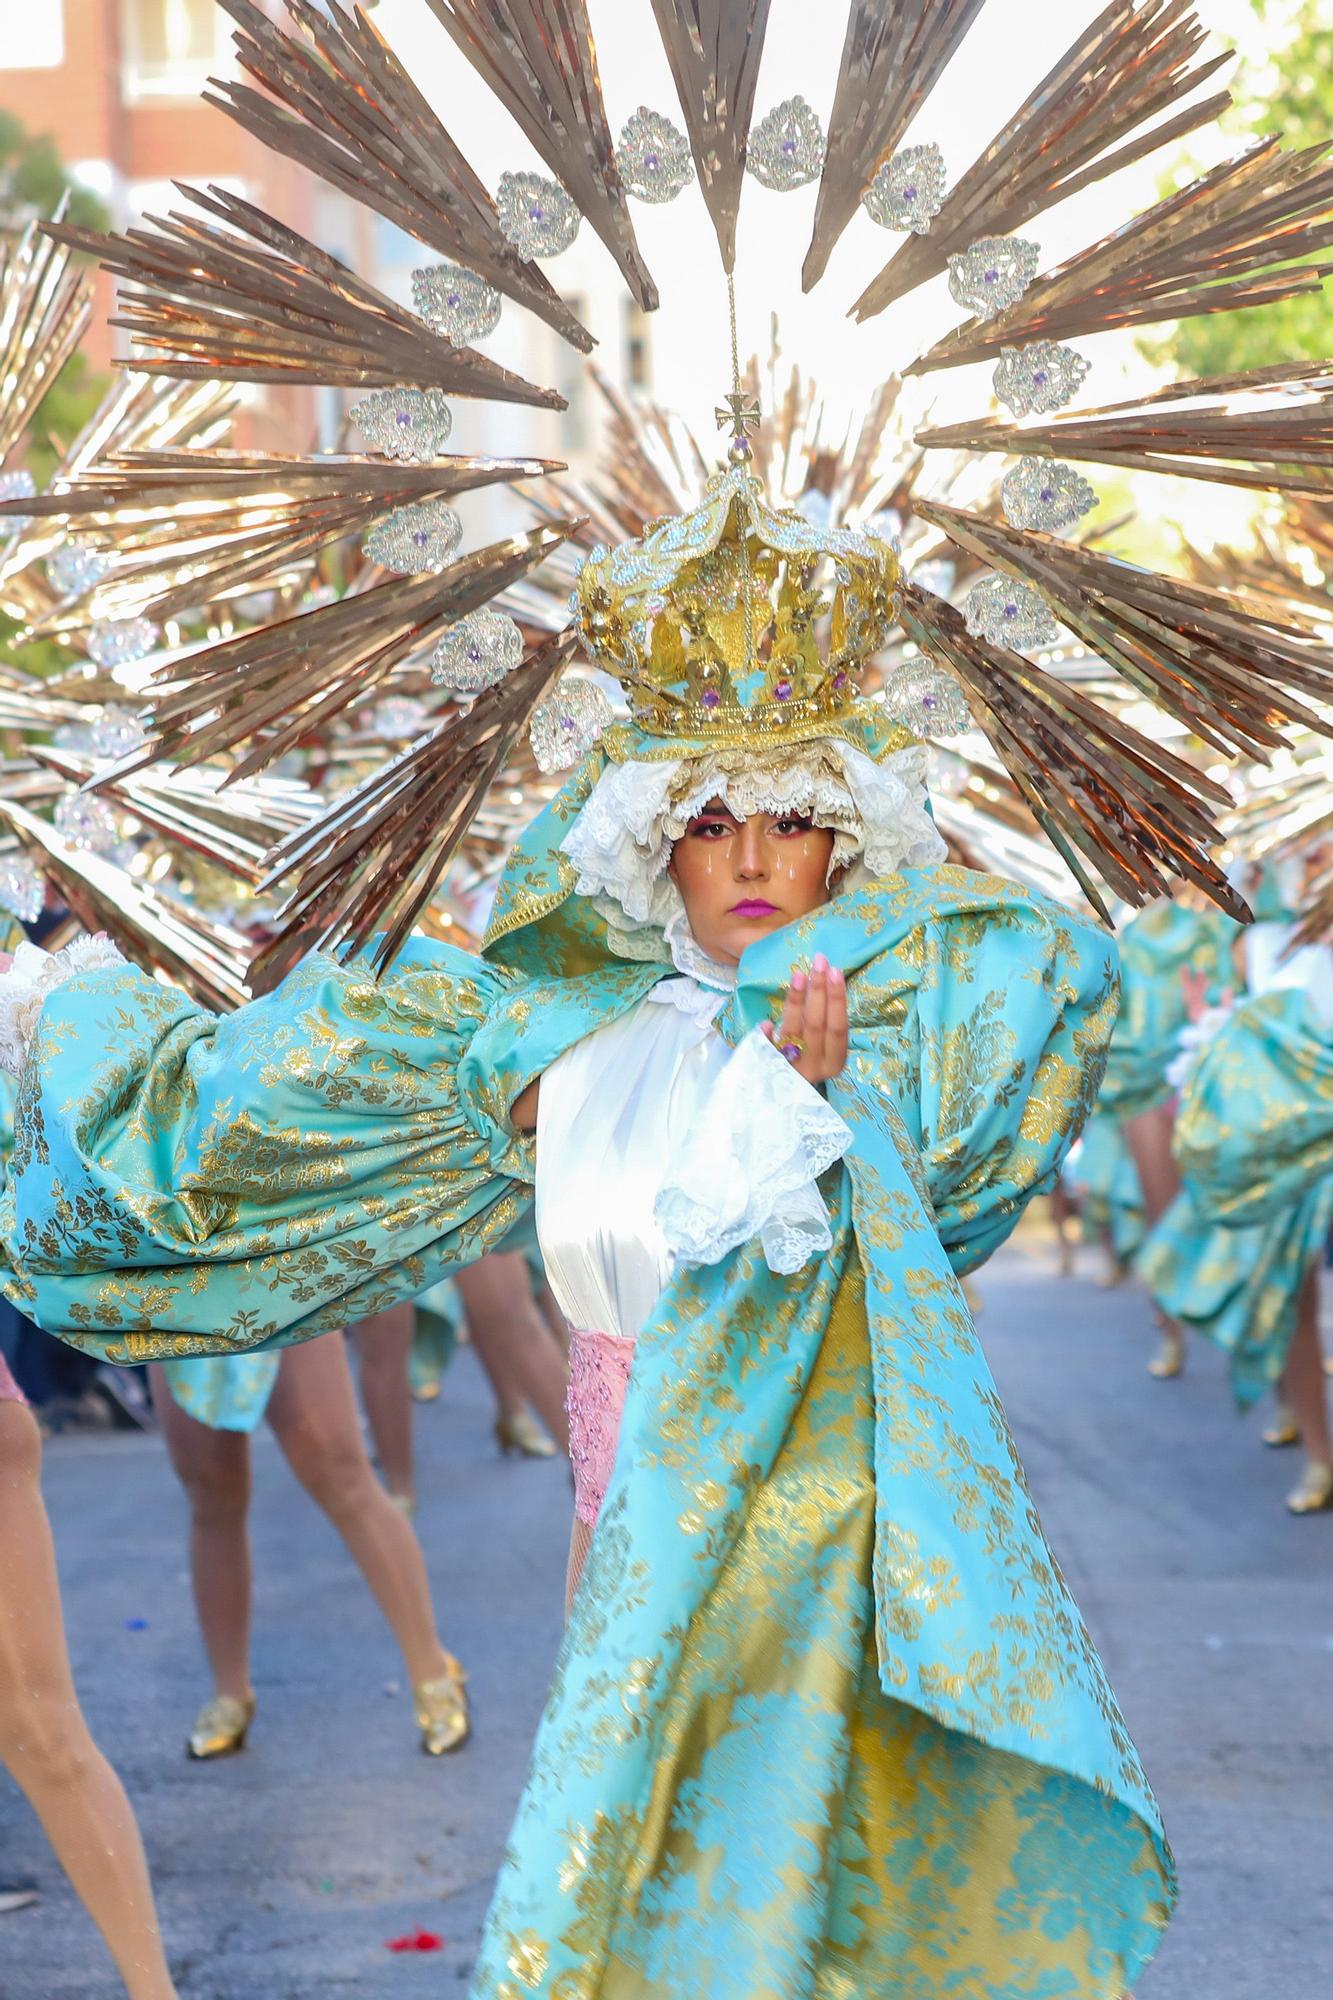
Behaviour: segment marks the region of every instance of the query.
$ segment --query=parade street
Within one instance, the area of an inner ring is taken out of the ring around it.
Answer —
[[[71,1655],[96,1735],[125,1776],[146,1834],[172,1965],[187,2000],[383,2000],[465,1993],[485,1908],[559,1636],[569,1501],[567,1474],[559,1464],[498,1459],[490,1439],[491,1406],[470,1352],[446,1375],[443,1402],[418,1411],[420,1522],[446,1638],[469,1668],[477,1733],[463,1754],[434,1763],[422,1758],[391,1640],[342,1549],[261,1434],[255,1454],[255,1678],[260,1710],[245,1754],[214,1765],[189,1765],[181,1743],[206,1686],[187,1584],[183,1504],[156,1437],[66,1437],[48,1445],[45,1486],[60,1555]],[[1036,1233],[981,1276],[981,1330],[1051,1539],[1089,1623],[1159,1796],[1182,1876],[1181,1914],[1139,1990],[1141,2000],[1308,2000],[1333,1980],[1333,1878],[1327,1864],[1333,1777],[1333,1591],[1333,1517],[1291,1521],[1281,1507],[1295,1456],[1262,1449],[1258,1421],[1234,1416],[1217,1354],[1196,1349],[1184,1380],[1158,1385],[1143,1372],[1154,1341],[1141,1295],[1098,1287],[1089,1251],[1073,1280],[1058,1279],[1044,1236]],[[6,2000],[112,2000],[119,1987],[31,1815],[8,1780],[0,1778],[0,1873],[36,1877],[41,1904],[0,1919],[0,1995]],[[440,1950],[388,1950],[425,1932]]]

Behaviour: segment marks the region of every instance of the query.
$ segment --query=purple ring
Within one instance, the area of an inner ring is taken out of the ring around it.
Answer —
[[[781,1046],[780,1052],[789,1062],[794,1064],[799,1061],[803,1052],[799,1044],[791,1041]]]

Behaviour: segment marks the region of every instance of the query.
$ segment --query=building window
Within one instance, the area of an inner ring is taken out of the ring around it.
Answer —
[[[127,96],[191,97],[198,94],[226,51],[229,22],[214,0],[124,0],[125,83]]]
[[[623,378],[627,388],[647,390],[652,383],[651,318],[632,300],[625,300],[624,305],[623,336]]]
[[[14,8],[11,18],[6,18],[0,37],[0,71],[56,67],[64,61],[64,0],[44,0],[44,4]]]

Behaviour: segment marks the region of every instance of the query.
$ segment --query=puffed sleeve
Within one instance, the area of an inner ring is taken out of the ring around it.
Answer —
[[[1285,988],[1242,1003],[1202,1053],[1182,1098],[1175,1129],[1175,1156],[1199,1208],[1213,1220],[1237,1227],[1260,1222],[1297,1201],[1333,1171],[1333,1027],[1308,992]]]
[[[1116,1018],[1119,991],[1116,947],[1109,934],[1038,898],[1023,898],[984,911],[947,915],[921,928],[913,1033],[905,1038],[917,1074],[900,1076],[900,1111],[919,1153],[922,1176],[943,1244],[955,1271],[963,1274],[985,1261],[1011,1233],[1031,1197],[1049,1189],[1095,1103]]]
[[[405,1298],[500,1242],[530,1205],[533,1141],[511,1130],[498,1065],[466,1060],[480,1035],[500,1050],[517,979],[461,952],[421,939],[377,982],[362,965],[312,956],[274,994],[220,1018],[125,963],[87,966],[47,986],[35,1015],[27,995],[14,1147],[0,1208],[5,1290],[39,1324],[114,1360],[240,1352],[310,1336]]]

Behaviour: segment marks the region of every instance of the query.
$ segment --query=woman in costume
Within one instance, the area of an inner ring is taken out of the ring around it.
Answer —
[[[609,729],[511,855],[481,960],[414,937],[378,983],[363,962],[312,956],[273,995],[221,1020],[121,964],[22,963],[5,984],[10,1038],[22,1071],[18,1145],[1,1215],[13,1293],[48,1326],[115,1359],[263,1351],[381,1308],[502,1243],[534,1204],[544,1260],[573,1332],[572,1427],[582,1580],[476,1973],[476,2000],[658,1993],[665,1996],[984,1991],[1105,2000],[1133,1981],[1170,1909],[1173,1876],[1155,1808],[1094,1650],[1041,1533],[959,1285],[1049,1183],[1094,1097],[1117,1004],[1116,948],[1102,928],[1006,883],[947,866],[924,803],[922,753],[855,690],[859,662],[882,643],[896,611],[897,558],[888,544],[770,512],[741,462],[712,482],[703,507],[582,569],[578,617],[586,647],[626,680],[634,720]]]
[[[37,1423],[0,1354],[0,1761],[30,1802],[74,1888],[105,1941],[131,2000],[176,2000],[176,1991],[164,1953],[143,1846],[132,1808],[118,1777],[91,1737],[75,1692],[65,1639],[52,1537],[40,1490],[40,1435]]]
[[[213,1682],[213,1693],[200,1710],[187,1739],[187,1754],[200,1761],[242,1751],[256,1708],[250,1673],[251,1567],[247,1524],[250,1496],[249,1435],[266,1416],[290,1469],[338,1532],[374,1595],[403,1654],[423,1750],[434,1757],[460,1747],[469,1729],[462,1671],[438,1636],[424,1558],[406,1508],[376,1478],[363,1441],[349,1361],[341,1333],[334,1331],[287,1353],[231,1354],[210,1359],[168,1360],[151,1368],[154,1402],[174,1469],[190,1508],[190,1566],[196,1609]]]
[[[1280,1408],[1264,1442],[1305,1447],[1306,1471],[1286,1503],[1297,1516],[1333,1507],[1333,1457],[1319,1335],[1319,1275],[1333,1215],[1333,1136],[1328,1119],[1333,1097],[1333,950],[1322,944],[1291,950],[1292,926],[1266,920],[1246,932],[1243,956],[1246,996],[1235,1008],[1200,1009],[1184,1059],[1175,1148],[1185,1185],[1140,1254],[1140,1269],[1162,1310],[1217,1343],[1228,1356],[1233,1391],[1242,1410],[1276,1389]]]
[[[1172,1149],[1174,1092],[1167,1073],[1188,1018],[1187,987],[1199,986],[1206,1004],[1214,1005],[1235,981],[1231,953],[1238,933],[1236,924],[1212,904],[1163,902],[1133,917],[1120,936],[1123,995],[1098,1108],[1098,1120],[1107,1115],[1117,1120],[1141,1190],[1141,1229],[1151,1233],[1179,1194],[1180,1180]],[[1148,1370],[1159,1379],[1174,1379],[1185,1365],[1185,1338],[1180,1322],[1164,1311],[1159,1313],[1161,1345]]]

